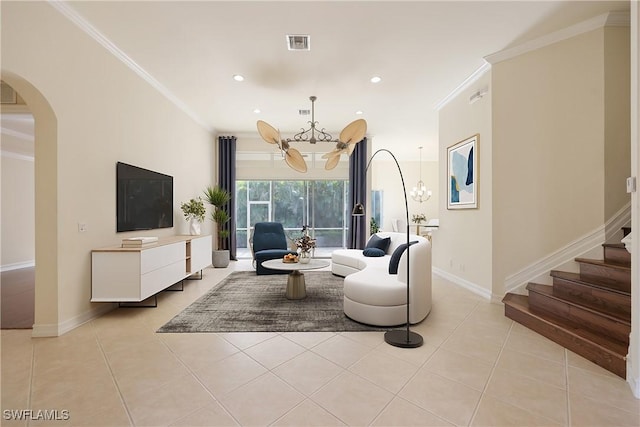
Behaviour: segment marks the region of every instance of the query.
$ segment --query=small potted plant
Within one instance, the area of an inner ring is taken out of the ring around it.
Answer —
[[[225,190],[217,186],[215,187],[208,186],[204,191],[206,201],[213,206],[213,210],[211,214],[211,219],[216,225],[216,240],[217,244],[212,253],[212,264],[214,268],[224,268],[228,266],[230,257],[229,250],[224,248],[225,240],[229,235],[229,231],[223,228],[230,218],[228,213],[221,208],[226,207],[232,196]]]
[[[414,224],[418,224],[419,226],[422,222],[426,222],[426,218],[425,214],[421,213],[419,214],[413,214],[412,216],[412,220]]]
[[[181,208],[183,212],[185,218],[190,224],[190,235],[199,235],[201,231],[200,225],[204,220],[206,212],[205,208],[204,203],[200,197],[196,198],[192,198],[189,202],[185,203],[181,203]]]

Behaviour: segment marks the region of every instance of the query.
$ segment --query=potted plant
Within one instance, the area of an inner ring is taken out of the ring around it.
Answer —
[[[419,214],[413,214],[412,216],[412,220],[414,224],[418,224],[419,226],[422,222],[426,222],[426,218],[425,214],[421,213]]]
[[[181,208],[183,212],[185,218],[190,224],[190,235],[199,235],[201,231],[200,225],[204,220],[206,212],[205,208],[204,203],[200,197],[196,198],[192,198],[189,202],[185,203],[181,203]]]
[[[211,219],[216,225],[216,239],[217,243],[212,253],[212,264],[214,268],[224,268],[228,266],[229,262],[229,250],[224,248],[225,239],[229,236],[229,231],[223,228],[230,218],[228,213],[222,209],[231,200],[231,195],[225,190],[217,186],[214,187],[208,186],[204,191],[206,201],[214,207],[211,213]]]

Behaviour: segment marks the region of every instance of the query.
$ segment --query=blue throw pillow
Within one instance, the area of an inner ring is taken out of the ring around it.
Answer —
[[[370,238],[366,245],[365,249],[370,248],[376,248],[380,249],[386,253],[390,245],[390,241],[391,241],[390,237],[384,238],[382,238],[374,234]]]
[[[387,253],[381,249],[377,248],[367,248],[363,250],[363,255],[366,257],[381,257],[383,256]]]
[[[407,243],[403,243],[396,248],[391,257],[389,264],[389,274],[398,274],[398,265],[401,257],[407,247]],[[412,241],[408,244],[411,245],[417,243],[419,241]]]

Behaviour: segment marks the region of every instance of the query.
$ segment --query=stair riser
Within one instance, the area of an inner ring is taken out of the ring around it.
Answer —
[[[604,251],[604,259],[609,262],[616,263],[622,265],[630,266],[631,262],[631,254],[624,248],[609,247],[605,246]]]
[[[562,302],[539,293],[530,291],[529,294],[529,303],[532,311],[553,314],[551,315],[561,316],[585,327],[617,340],[628,345],[630,330],[630,326],[599,315],[590,311]]]
[[[626,362],[623,357],[604,351],[597,346],[587,341],[583,340],[530,315],[508,305],[505,305],[505,316],[531,329],[577,354],[578,354],[621,377],[626,379]]]
[[[610,267],[581,263],[580,266],[580,276],[587,280],[594,279],[599,283],[601,282],[608,287],[613,289],[625,291],[630,293],[631,285],[631,275],[629,270],[622,270]]]
[[[630,321],[631,313],[631,300],[630,296],[607,291],[559,278],[553,277],[553,293],[567,300],[579,303],[583,301],[597,306],[608,312],[616,312],[621,317]]]

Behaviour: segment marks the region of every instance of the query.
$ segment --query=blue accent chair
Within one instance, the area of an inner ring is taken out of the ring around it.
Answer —
[[[254,260],[256,264],[256,271],[257,275],[279,274],[287,274],[291,271],[281,270],[273,270],[262,267],[262,262],[274,259],[281,259],[287,254],[298,254],[288,249],[287,241],[282,224],[275,222],[260,222],[255,224],[253,236],[253,248]]]

